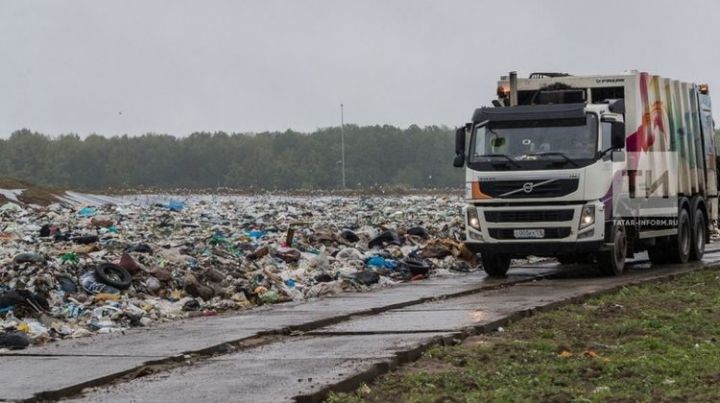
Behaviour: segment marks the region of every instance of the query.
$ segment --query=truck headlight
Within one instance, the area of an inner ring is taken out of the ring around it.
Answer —
[[[468,225],[469,225],[475,229],[480,230],[480,222],[476,207],[474,206],[469,206],[466,208],[467,214],[467,221]]]
[[[594,224],[595,222],[595,205],[585,205],[582,209],[580,216],[579,229],[583,229]]]

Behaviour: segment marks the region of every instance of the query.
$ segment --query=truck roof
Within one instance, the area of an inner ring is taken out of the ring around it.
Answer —
[[[486,121],[518,121],[544,119],[583,118],[585,115],[585,104],[581,103],[574,103],[572,104],[529,105],[525,105],[510,107],[485,107],[476,109],[472,119],[474,123]]]
[[[611,75],[589,75],[585,76],[563,75],[544,75],[531,78],[522,78],[518,77],[518,90],[535,90],[558,83],[565,84],[572,87],[583,88],[589,88],[612,87],[623,86],[628,79],[636,78],[640,73],[635,72],[631,73],[627,73]],[[509,81],[507,77],[503,75],[498,82],[498,86],[509,86]]]
[[[594,88],[623,87],[634,84],[639,79],[641,75],[646,75],[663,79],[668,79],[672,82],[692,86],[699,86],[695,83],[681,81],[637,71],[633,71],[619,74],[605,75],[571,75],[563,73],[532,73],[529,78],[525,78],[517,77],[518,91],[537,90],[551,85],[562,84],[575,88]],[[498,82],[498,87],[509,88],[509,80],[507,76],[501,76]]]
[[[597,75],[575,76],[562,73],[532,73],[529,78],[517,78],[517,105],[531,105],[555,103],[575,103],[584,102],[590,104],[601,104],[616,99],[627,99],[631,102],[635,102],[640,99],[647,90],[647,82],[662,83],[663,88],[670,87],[676,88],[678,92],[695,91],[701,95],[700,103],[709,105],[708,89],[706,85],[683,82],[641,72],[634,71],[627,73],[608,75]],[[498,97],[501,103],[508,106],[509,88],[509,79],[503,75],[498,83]]]

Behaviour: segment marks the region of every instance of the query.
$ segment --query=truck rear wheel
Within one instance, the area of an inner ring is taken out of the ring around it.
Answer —
[[[668,253],[669,260],[675,263],[685,263],[688,261],[692,247],[692,232],[689,215],[687,210],[683,208],[679,211],[678,220],[678,234],[670,238]]]
[[[704,254],[706,237],[706,223],[703,209],[697,208],[693,216],[692,235],[692,246],[690,252],[690,260],[697,261],[701,260]]]
[[[614,276],[622,274],[624,270],[625,260],[627,253],[627,235],[624,227],[619,225],[613,225],[611,229],[610,238],[612,245],[609,250],[601,252],[598,257],[599,269],[601,273],[605,275]]]
[[[481,255],[482,259],[483,269],[489,277],[505,277],[509,268],[511,258],[507,255],[501,254],[488,254],[484,253]]]

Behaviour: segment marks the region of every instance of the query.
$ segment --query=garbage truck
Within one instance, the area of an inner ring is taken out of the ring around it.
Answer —
[[[465,245],[479,255],[488,276],[506,276],[512,258],[535,256],[556,258],[563,264],[582,263],[595,264],[604,275],[619,275],[624,271],[626,259],[646,250],[653,265],[701,259],[718,215],[718,182],[711,102],[707,85],[684,82],[633,70],[624,74],[579,76],[562,73],[534,73],[523,79],[513,72],[498,81],[497,97],[490,106],[476,109],[470,122],[456,130],[454,167],[465,167]]]

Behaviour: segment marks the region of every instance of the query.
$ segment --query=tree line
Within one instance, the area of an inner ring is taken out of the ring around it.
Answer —
[[[336,189],[342,187],[340,127],[330,127],[307,133],[291,131],[250,134],[243,133],[199,132],[180,138],[169,135],[151,133],[139,136],[123,136],[107,137],[93,134],[84,138],[74,134],[50,136],[24,129],[12,133],[8,139],[0,139],[0,176],[8,176],[42,185],[80,189],[131,188],[142,186],[165,188],[195,188],[230,187],[244,189]],[[413,125],[405,129],[392,126],[369,126],[345,125],[346,187],[355,189],[377,186],[403,186],[421,188],[462,186],[463,170],[451,167],[454,150],[453,130],[443,126],[420,127]]]

